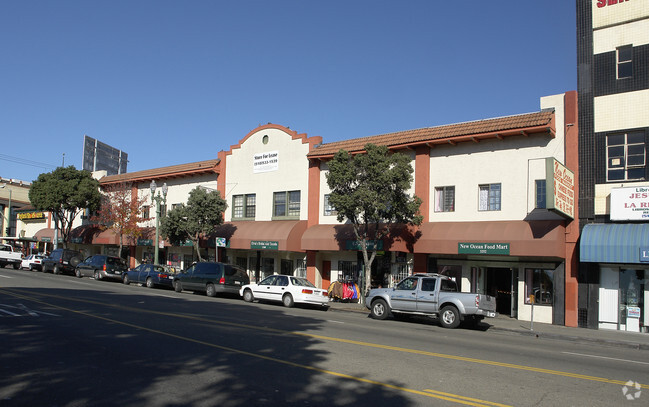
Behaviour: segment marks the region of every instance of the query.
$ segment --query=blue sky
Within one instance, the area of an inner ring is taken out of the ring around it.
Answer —
[[[215,158],[219,150],[227,150],[260,124],[276,123],[328,142],[418,128],[538,111],[540,97],[577,89],[575,3],[563,0],[433,1],[337,1],[247,1],[167,0],[55,1],[6,0],[0,3],[0,177],[30,181],[62,164],[81,167],[84,134],[129,153],[129,172]]]

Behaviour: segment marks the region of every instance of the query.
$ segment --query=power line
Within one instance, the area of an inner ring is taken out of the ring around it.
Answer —
[[[48,164],[30,160],[24,159],[26,158],[15,157],[3,154],[0,154],[0,160],[2,160],[29,166],[45,169],[54,169],[57,167],[56,165]]]

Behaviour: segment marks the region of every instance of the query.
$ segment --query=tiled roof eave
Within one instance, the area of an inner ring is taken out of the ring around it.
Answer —
[[[158,168],[158,169],[145,170],[136,172],[102,177],[99,181],[101,185],[115,184],[125,182],[134,182],[134,183],[146,181],[194,176],[206,174],[219,174],[220,170],[218,164],[220,160],[210,160],[203,162]]]
[[[431,148],[441,144],[454,144],[462,142],[478,142],[485,139],[520,135],[527,136],[534,134],[548,134],[555,138],[555,117],[554,110],[545,110],[538,112],[491,119],[410,130],[335,142],[322,145],[317,147],[307,155],[309,159],[324,159],[332,157],[340,148],[353,153],[363,153],[365,145],[369,143],[386,146],[392,150],[407,148],[411,149],[421,145],[425,145]]]
[[[505,137],[520,136],[526,136],[526,137],[546,134],[552,138],[556,138],[556,130],[551,126],[547,125],[483,133],[453,136],[448,137],[432,138],[425,140],[419,140],[396,144],[376,143],[374,144],[385,145],[391,150],[414,149],[420,146],[427,146],[430,148],[441,145],[454,145],[466,142],[478,142],[489,139],[504,139]],[[313,159],[325,159],[332,158],[339,150],[328,150],[320,153],[316,150],[308,154],[308,158]],[[365,152],[364,148],[347,149],[347,151],[354,154],[363,153]],[[367,143],[372,143],[372,140],[368,140]]]

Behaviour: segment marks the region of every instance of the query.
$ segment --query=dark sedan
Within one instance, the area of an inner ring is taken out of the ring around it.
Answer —
[[[176,273],[176,269],[172,267],[159,265],[147,264],[141,264],[135,268],[124,273],[122,279],[124,284],[137,283],[141,283],[150,288],[157,286],[165,286],[170,288],[173,287],[173,278]]]

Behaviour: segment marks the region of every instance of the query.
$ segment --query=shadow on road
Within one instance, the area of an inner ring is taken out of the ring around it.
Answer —
[[[128,293],[100,290],[25,288],[0,288],[0,304],[23,308],[26,312],[0,316],[0,406],[95,406],[108,405],[131,406],[263,406],[288,405],[321,406],[410,405],[403,392],[380,385],[334,375],[329,372],[363,372],[363,366],[348,366],[344,357],[324,349],[342,346],[299,334],[319,331],[320,319],[286,314],[285,308],[252,306],[237,299],[211,299],[162,291],[174,298],[138,294],[136,287]],[[395,381],[390,385],[401,386],[406,384]]]

